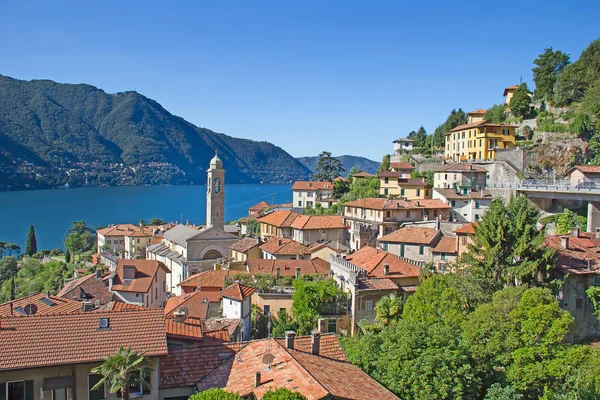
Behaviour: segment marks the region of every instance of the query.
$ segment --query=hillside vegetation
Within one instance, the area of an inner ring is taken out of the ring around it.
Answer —
[[[93,185],[154,184],[204,183],[206,167],[217,149],[226,166],[228,182],[284,182],[309,177],[310,171],[282,149],[270,143],[235,138],[198,127],[168,112],[159,103],[136,92],[109,94],[93,86],[82,84],[62,84],[47,80],[22,81],[0,75],[0,164],[6,173],[0,178],[0,190],[20,188],[26,185],[34,187],[50,187],[67,184],[72,186]]]
[[[363,157],[347,155],[340,156],[336,156],[335,158],[340,161],[345,172],[341,174],[345,177],[352,167],[357,167],[361,171],[367,172],[372,174],[376,173],[379,167],[380,163]],[[312,157],[301,157],[296,159],[313,172],[315,172],[319,158],[319,156]]]

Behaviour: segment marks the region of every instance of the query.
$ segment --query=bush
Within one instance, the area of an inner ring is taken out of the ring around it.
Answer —
[[[242,400],[242,397],[237,394],[231,393],[219,388],[213,388],[211,389],[197,393],[189,397],[189,400]]]
[[[265,400],[307,400],[307,398],[301,394],[297,392],[293,392],[287,389],[283,388],[279,388],[273,391],[270,390],[266,392],[262,399]]]

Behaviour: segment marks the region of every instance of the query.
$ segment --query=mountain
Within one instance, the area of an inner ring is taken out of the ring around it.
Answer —
[[[280,148],[270,143],[235,138],[198,127],[168,112],[157,102],[133,91],[111,94],[88,84],[62,84],[47,80],[23,81],[0,75],[0,166],[4,172],[0,176],[0,191],[28,187],[40,188],[62,186],[152,184],[185,184],[205,182],[205,171],[216,149],[227,170],[227,181],[233,183],[280,183],[307,178],[311,171]]]
[[[347,174],[353,166],[357,166],[360,170],[374,174],[380,166],[380,162],[373,161],[363,157],[347,155],[340,156],[335,156],[334,158],[338,159],[342,164],[346,172],[341,175],[347,175]],[[300,162],[310,170],[314,172],[316,168],[318,162],[319,156],[314,156],[312,157],[301,157],[296,159]]]

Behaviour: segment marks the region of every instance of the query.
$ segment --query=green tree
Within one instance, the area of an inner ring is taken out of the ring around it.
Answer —
[[[412,140],[413,140],[413,153],[415,150],[417,147],[417,151],[421,151],[422,152],[426,147],[427,132],[426,132],[425,128],[421,125],[417,131],[412,131],[408,134],[408,138]]]
[[[0,260],[0,285],[17,275],[18,269],[18,264],[16,258],[12,257],[5,257]]]
[[[351,167],[348,173],[347,178],[350,182],[352,182],[352,178],[354,174],[361,172],[362,172],[358,166],[354,166],[352,167]]]
[[[26,242],[25,254],[26,254],[31,257],[33,254],[37,253],[37,242],[34,227],[33,225],[30,225],[29,231]]]
[[[484,115],[484,119],[490,122],[498,124],[504,123],[507,120],[508,116],[506,109],[506,105],[502,104],[495,104],[488,109]]]
[[[587,114],[583,113],[577,113],[569,125],[571,132],[579,137],[586,137],[592,132],[593,128],[592,121],[591,117]]]
[[[0,241],[0,259],[2,259],[4,255],[5,250],[6,251],[5,247],[7,243],[2,241]]]
[[[8,251],[8,255],[10,256],[14,253],[15,254],[19,254],[21,251],[21,249],[19,245],[12,243],[7,243],[4,245],[4,249]]]
[[[558,50],[554,51],[551,47],[545,49],[543,53],[539,55],[534,61],[535,67],[532,69],[535,86],[534,95],[536,99],[549,101],[552,104],[553,90],[558,78],[564,69],[569,64],[570,60],[568,55]]]
[[[484,400],[519,400],[523,399],[523,395],[519,393],[513,388],[510,386],[503,386],[498,383],[494,383],[487,391]]]
[[[350,183],[345,180],[339,179],[334,181],[333,196],[336,199],[340,199],[342,196],[350,191]]]
[[[319,154],[318,162],[312,179],[316,181],[328,182],[332,181],[335,177],[341,176],[341,172],[345,171],[342,165],[341,161],[331,156],[331,152],[324,151]]]
[[[278,388],[274,390],[275,391],[270,390],[266,392],[262,398],[264,400],[307,400],[307,398],[300,393],[291,391],[285,388]]]
[[[285,309],[278,311],[277,318],[272,318],[273,327],[272,330],[272,337],[284,337],[286,331],[297,331],[297,326],[293,320],[289,315]]]
[[[402,313],[404,304],[403,300],[394,294],[389,294],[391,295],[384,296],[377,302],[375,306],[376,314],[376,320],[380,322],[383,326],[387,326],[395,324],[399,319]]]
[[[191,395],[188,400],[242,400],[241,396],[235,393],[232,393],[220,388],[213,388]]]
[[[343,196],[343,199],[350,200],[354,200],[366,198],[376,197],[380,197],[380,179],[376,176],[372,176],[354,180],[350,185],[350,191],[347,195]]]
[[[67,264],[71,262],[71,254],[69,250],[67,249],[65,253],[65,261]]]
[[[144,219],[142,219],[144,218],[140,219],[139,225],[141,226],[145,226],[147,225]]]
[[[104,363],[97,367],[93,368],[90,372],[101,375],[101,380],[91,389],[96,390],[104,386],[105,382],[109,383],[111,393],[121,392],[123,400],[130,400],[130,387],[135,385],[148,387],[148,381],[151,370],[146,366],[147,360],[143,354],[135,351],[130,347],[126,349],[122,346],[115,354],[106,357]]]
[[[443,148],[445,144],[445,134],[456,127],[467,123],[467,117],[465,112],[460,108],[458,110],[454,109],[452,110],[444,123],[438,126],[434,132],[433,137],[434,143],[437,149]]]
[[[246,225],[246,231],[247,231],[246,235],[252,237],[256,238],[260,236],[260,224],[256,219],[252,218],[247,220]]]
[[[383,171],[387,171],[390,170],[391,164],[391,155],[387,154],[383,156],[382,162],[379,167],[378,170],[379,172]]]
[[[558,79],[554,88],[554,104],[560,106],[568,105],[574,102],[582,101],[588,89],[600,81],[600,38],[591,43],[581,54],[578,60],[572,64],[568,65]]]
[[[67,250],[71,251],[71,255],[79,255],[87,251],[91,251],[94,247],[96,242],[95,233],[84,221],[75,221],[69,229],[64,243]]]
[[[530,110],[531,101],[526,83],[523,83],[519,85],[510,101],[509,106],[510,110],[514,115],[522,117],[528,114]]]
[[[564,209],[563,213],[560,214],[557,220],[556,225],[556,234],[563,235],[569,233],[574,229],[577,228],[585,232],[586,226],[586,218],[578,215],[572,211],[568,209]]]
[[[151,218],[149,221],[149,225],[155,226],[158,225],[162,225],[166,224],[166,222],[159,218]]]
[[[297,331],[299,335],[307,335],[315,328],[323,306],[329,303],[335,302],[340,296],[345,295],[338,288],[332,278],[313,281],[302,279],[295,279],[293,283],[295,291],[292,297],[292,314],[297,325]]]

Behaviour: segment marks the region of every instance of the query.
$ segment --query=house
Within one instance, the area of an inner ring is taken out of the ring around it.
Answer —
[[[504,89],[503,96],[504,98],[505,96],[505,100],[504,105],[509,105],[512,98],[515,92],[518,88],[518,85],[513,85]],[[528,94],[530,98],[533,98],[533,94],[531,91],[527,91]]]
[[[468,251],[469,244],[473,243],[473,238],[475,234],[475,230],[474,229],[477,224],[475,221],[475,223],[471,223],[463,225],[462,227],[458,228],[453,231],[457,238],[457,254],[460,255]]]
[[[377,173],[380,181],[380,194],[388,197],[399,198],[407,200],[430,199],[432,195],[431,187],[425,178],[418,178],[402,177],[406,175],[401,172],[385,171]]]
[[[410,178],[412,173],[415,169],[415,167],[411,164],[403,162],[391,162],[390,165],[390,170],[391,172],[395,172],[400,174],[399,177],[404,178]]]
[[[254,275],[266,274],[271,275],[278,279],[281,277],[290,277],[297,278],[303,275],[311,274],[328,275],[329,271],[329,263],[319,258],[313,258],[315,259],[285,260],[273,259],[247,260],[247,271]]]
[[[260,223],[260,237],[261,241],[265,241],[267,238],[275,236],[285,238],[292,238],[292,229],[291,227],[293,220],[300,215],[290,210],[276,210],[256,220]]]
[[[301,243],[295,240],[278,237],[271,237],[261,244],[259,248],[261,252],[261,258],[266,259],[302,259],[307,248]]]
[[[378,238],[399,229],[400,225],[407,222],[442,219],[447,221],[449,214],[450,206],[439,200],[395,200],[380,198],[367,198],[345,203],[344,218],[349,246],[353,251],[366,245],[375,246]]]
[[[366,172],[362,172],[362,171],[352,175],[352,180],[353,184],[358,179],[364,179],[369,178],[377,176],[376,175]]]
[[[115,393],[110,393],[108,384],[96,390],[91,389],[102,377],[91,373],[91,369],[103,363],[106,356],[116,353],[120,347],[130,348],[147,356],[151,373],[148,381],[149,387],[143,388],[138,386],[130,388],[132,398],[143,395],[145,399],[159,400],[159,357],[168,355],[163,311],[158,309],[147,309],[116,312],[98,311],[60,314],[35,315],[27,317],[7,317],[1,319],[0,338],[0,394],[6,400],[77,399],[99,399],[116,400],[119,396]]]
[[[550,236],[545,238],[544,247],[556,249],[558,255],[553,272],[553,277],[563,280],[562,287],[558,296],[560,306],[571,314],[574,319],[576,330],[572,336],[575,341],[600,337],[600,325],[593,305],[586,292],[589,287],[600,286],[600,232],[580,232],[576,228],[571,234]]]
[[[108,276],[104,275],[102,270],[96,269],[95,273],[83,276],[72,280],[65,283],[65,286],[57,293],[56,297],[66,299],[70,299],[82,302],[90,303],[94,306],[98,306],[106,304],[112,300],[112,294],[109,288]]]
[[[248,216],[252,216],[254,214],[259,214],[267,210],[271,207],[269,203],[265,201],[262,201],[248,208]]]
[[[383,250],[409,259],[426,263],[431,262],[433,258],[432,250],[442,237],[442,233],[439,229],[409,226],[399,229],[384,236],[379,239],[379,245]]]
[[[79,301],[52,295],[48,293],[39,292],[4,303],[0,304],[0,317],[31,315],[38,315],[55,314],[70,313],[82,310],[82,305]]]
[[[248,259],[255,259],[261,257],[260,243],[259,239],[250,237],[246,237],[234,243],[230,246],[231,254],[232,261],[237,262],[244,262]]]
[[[105,266],[109,271],[113,271],[116,269],[117,265],[117,261],[120,257],[116,254],[112,253],[108,251],[104,251],[100,253],[99,258],[99,263]]]
[[[328,241],[333,245],[339,247],[345,243],[345,227],[342,215],[309,216],[311,215],[298,215],[291,224],[292,232],[292,239],[305,245],[319,242],[320,243]]]
[[[293,206],[299,208],[315,208],[317,203],[321,203],[324,208],[328,208],[333,200],[333,188],[334,186],[332,182],[302,181],[295,181],[292,187],[293,197]]]
[[[570,185],[577,188],[593,188],[600,187],[600,166],[577,165],[579,166],[575,166],[568,171]]]
[[[450,221],[469,223],[479,221],[487,209],[493,198],[491,192],[487,190],[473,190],[465,189],[462,191],[457,191],[453,189],[434,189],[433,199],[438,199],[451,206],[449,218]]]
[[[251,297],[255,290],[255,288],[237,282],[231,285],[219,292],[222,297],[222,317],[229,319],[240,319],[242,322],[242,340],[250,340],[251,324],[251,318],[252,308]]]
[[[413,148],[413,141],[412,139],[404,138],[400,138],[393,141],[394,145],[394,154],[396,154],[411,153]]]
[[[481,160],[492,160],[496,158],[497,150],[514,148],[515,144],[515,125],[507,124],[495,124],[484,120],[484,115],[487,110],[478,110],[467,113],[468,119],[468,123],[456,127],[445,133],[445,159],[454,161]]]
[[[187,318],[206,319],[220,316],[220,309],[221,295],[217,292],[208,292],[194,291],[196,292],[187,293],[177,296],[169,297],[165,305],[164,310],[165,317],[174,317],[176,314],[181,313]]]
[[[243,271],[222,269],[220,270],[216,270],[204,271],[193,275],[179,284],[183,293],[190,293],[195,291],[208,292],[218,292],[224,288],[226,280],[231,274],[243,274],[247,272]]]
[[[487,172],[484,168],[467,163],[450,163],[442,166],[434,171],[434,189],[453,189],[461,192],[475,190],[481,190],[486,188],[487,180]]]
[[[138,226],[131,224],[120,224],[116,225],[112,225],[106,228],[97,230],[97,247],[99,251],[105,250],[118,255],[124,258],[145,258],[145,248],[150,246],[154,231],[151,227],[143,226]]]
[[[116,271],[109,277],[109,289],[118,300],[127,303],[153,308],[163,307],[166,301],[167,295],[167,276],[170,271],[162,262],[151,260],[137,260],[119,259]]]
[[[459,254],[459,246],[458,242],[459,240],[457,237],[447,236],[442,237],[431,251],[433,256],[432,261],[436,270],[441,273],[445,273],[451,270],[448,266],[448,262],[454,262]]]
[[[227,343],[210,346],[199,346],[177,349],[161,359],[161,390],[165,391],[165,398],[170,390],[178,389],[181,397],[216,387],[240,394],[244,398],[261,399],[267,391],[282,387],[303,394],[308,400],[327,399],[355,400],[371,398],[381,400],[398,399],[394,395],[357,367],[349,363],[336,335],[316,331],[310,336],[297,336],[291,331],[286,333],[286,338],[256,340],[243,343]],[[342,379],[338,377],[351,377],[351,379]]]

